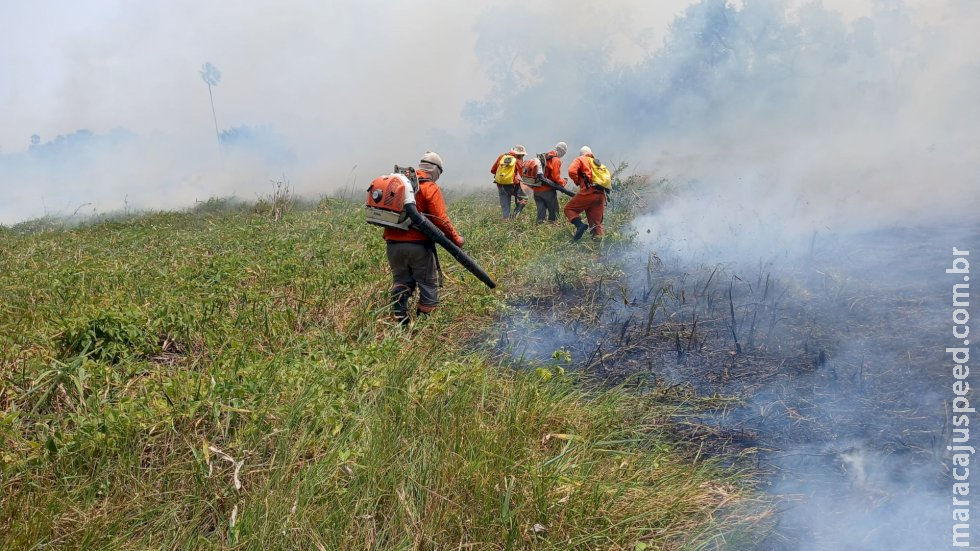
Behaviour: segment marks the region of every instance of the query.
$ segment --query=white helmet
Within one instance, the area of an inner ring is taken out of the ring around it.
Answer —
[[[421,158],[420,162],[426,162],[435,165],[439,169],[440,173],[444,172],[443,162],[440,156],[436,153],[431,151],[427,151]]]
[[[527,152],[525,147],[522,145],[515,145],[512,150],[512,153],[516,155],[526,155]]]
[[[567,144],[564,142],[558,142],[555,147],[555,151],[559,157],[562,157],[567,151]]]
[[[591,148],[588,146],[582,146],[579,153],[581,157],[581,155],[589,155],[593,154]]]

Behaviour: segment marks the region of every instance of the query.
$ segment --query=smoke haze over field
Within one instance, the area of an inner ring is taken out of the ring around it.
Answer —
[[[314,196],[342,187],[355,166],[362,182],[396,163],[410,163],[427,148],[441,151],[456,182],[468,173],[483,173],[493,150],[467,155],[467,147],[454,145],[470,133],[470,122],[462,115],[466,103],[489,93],[489,77],[476,59],[474,26],[494,10],[493,3],[427,2],[361,2],[219,3],[173,2],[158,5],[104,0],[79,4],[57,2],[7,3],[0,7],[0,17],[9,27],[0,39],[0,62],[7,73],[0,87],[5,122],[0,129],[0,152],[9,157],[0,166],[4,199],[0,224],[52,212],[64,214],[83,202],[96,201],[102,210],[121,207],[127,194],[131,203],[151,208],[168,207],[235,192],[246,198],[267,190],[269,179],[285,175],[299,191]],[[218,124],[223,129],[245,125],[270,127],[290,154],[290,162],[243,163],[219,155],[206,90],[198,72],[207,60],[222,70],[222,81],[213,88]],[[132,132],[129,151],[88,143],[85,157],[55,175],[48,159],[8,159],[26,150],[31,134],[39,134],[43,143],[84,128],[100,136],[118,127]],[[662,34],[674,12],[689,1],[675,0],[651,11],[628,32],[638,34],[653,26]],[[612,12],[605,29],[624,23],[615,15],[638,10],[622,0],[609,4]],[[508,17],[521,13],[512,4]],[[562,20],[578,19],[573,12]],[[478,161],[480,170],[466,165]]]
[[[638,171],[654,171],[720,194],[723,203],[752,202],[754,216],[796,215],[786,205],[805,205],[808,225],[832,223],[836,215],[898,218],[938,205],[977,204],[968,187],[976,184],[978,108],[970,93],[979,83],[976,3],[954,0],[916,4],[750,0],[739,2],[675,0],[653,3],[619,0],[599,5],[426,2],[309,3],[188,3],[144,4],[104,1],[79,5],[54,2],[10,3],[0,6],[0,19],[12,23],[0,39],[0,60],[6,74],[0,89],[5,121],[0,130],[1,224],[45,214],[67,214],[85,202],[102,212],[123,207],[176,208],[210,197],[236,193],[247,200],[284,175],[300,193],[316,196],[371,177],[430,148],[444,154],[447,186],[480,187],[494,155],[518,141],[539,152],[564,139],[574,149],[586,142],[609,161],[629,160]],[[200,68],[207,60],[222,70],[222,80],[212,90],[220,129],[261,128],[266,141],[220,153]],[[79,142],[85,153],[34,155],[24,152],[33,133],[46,145],[83,128],[99,139]]]
[[[270,192],[270,180],[287,179],[298,193],[313,197],[366,181],[433,148],[446,160],[445,187],[491,191],[488,169],[496,155],[519,142],[535,153],[568,141],[565,168],[583,143],[610,165],[625,160],[639,173],[668,178],[670,192],[650,198],[651,211],[635,220],[640,256],[654,250],[683,278],[721,265],[734,277],[758,272],[759,282],[741,305],[798,323],[803,342],[826,349],[829,361],[806,378],[786,374],[783,396],[770,384],[749,409],[769,408],[777,397],[809,403],[813,419],[829,419],[784,448],[805,458],[775,490],[812,497],[785,517],[814,535],[809,546],[876,531],[882,511],[907,529],[919,514],[935,515],[948,496],[895,478],[907,465],[904,448],[930,451],[942,438],[942,336],[948,325],[948,282],[939,280],[949,247],[972,248],[980,202],[980,3],[973,0],[862,1],[696,0],[577,2],[332,1],[147,3],[106,0],[79,2],[0,2],[0,68],[0,224],[11,224],[42,215],[192,207],[194,201],[235,194],[246,200]],[[207,88],[199,73],[206,61],[222,71],[211,91],[223,146],[219,146]],[[907,421],[886,408],[913,405],[917,432],[888,447]],[[863,432],[821,435],[846,413]],[[770,273],[786,291],[788,306],[767,295]],[[866,508],[867,496],[887,496],[890,506]],[[946,475],[926,461],[923,479]],[[773,338],[773,348],[796,346],[789,338]],[[630,281],[646,281],[650,273],[634,273]]]

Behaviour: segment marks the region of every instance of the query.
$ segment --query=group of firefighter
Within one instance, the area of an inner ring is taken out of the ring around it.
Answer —
[[[573,196],[564,207],[563,214],[574,227],[573,241],[577,241],[590,229],[594,239],[601,239],[603,214],[607,199],[607,189],[593,183],[593,167],[597,166],[590,146],[583,146],[568,168],[568,177],[579,188],[575,194],[565,189],[567,182],[561,175],[561,160],[567,152],[567,144],[559,141],[550,152],[525,159],[527,152],[525,146],[517,145],[497,157],[489,172],[493,173],[504,220],[510,219],[519,214],[528,201],[525,185],[532,192],[537,210],[537,223],[556,222],[559,205],[557,195],[558,191]],[[416,318],[431,313],[439,304],[440,270],[435,242],[413,225],[407,229],[386,227],[383,236],[386,242],[386,256],[392,271],[393,283],[391,294],[394,315],[400,324],[405,325],[410,321],[409,303],[417,287],[419,291]],[[463,247],[464,240],[448,217],[445,201],[437,183],[444,171],[443,161],[436,152],[424,153],[415,171],[419,189],[413,194],[416,209],[445,235],[449,246]],[[580,219],[584,211],[588,223]],[[516,206],[511,211],[512,198]]]
[[[590,227],[593,237],[600,240],[602,233],[602,219],[607,196],[603,187],[592,185],[592,164],[589,159],[595,159],[590,147],[584,145],[579,152],[579,157],[572,162],[568,170],[569,177],[578,187],[578,194],[566,190],[566,181],[561,175],[561,158],[567,153],[567,143],[559,142],[550,152],[526,159],[527,151],[523,145],[516,145],[509,151],[498,156],[490,170],[494,177],[503,216],[505,220],[518,215],[529,202],[524,187],[532,191],[537,212],[537,223],[557,221],[559,191],[573,197],[565,206],[563,214],[576,228],[572,241],[578,241]],[[579,217],[583,211],[586,215],[587,224]],[[512,198],[515,204],[512,215],[511,206]]]

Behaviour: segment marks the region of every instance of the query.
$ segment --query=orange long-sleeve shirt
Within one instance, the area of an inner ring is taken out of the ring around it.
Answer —
[[[569,176],[579,187],[578,195],[587,195],[595,193],[604,193],[601,189],[596,186],[591,185],[592,174],[591,163],[591,159],[595,156],[591,155],[583,155],[575,159],[569,167],[568,172]]]
[[[565,186],[567,181],[561,176],[561,160],[554,149],[546,154],[546,165],[544,169],[545,177],[546,178],[560,185]]]
[[[543,176],[547,179],[563,187],[567,184],[565,180],[561,175],[561,161],[556,151],[552,150],[545,155],[546,161],[543,170]],[[530,186],[534,192],[544,192],[554,189],[549,186],[544,185]],[[539,164],[537,157],[529,161],[525,161],[525,166],[529,163],[534,163],[535,167]],[[525,174],[527,174],[527,170],[524,170]]]
[[[422,170],[417,170],[419,181],[419,190],[415,195],[416,207],[420,213],[424,215],[445,234],[447,238],[458,246],[462,246],[464,240],[457,231],[448,216],[445,201],[439,187],[429,179],[429,174]],[[420,242],[431,241],[422,232],[416,229],[401,230],[394,228],[385,228],[383,236],[386,241],[405,241]]]

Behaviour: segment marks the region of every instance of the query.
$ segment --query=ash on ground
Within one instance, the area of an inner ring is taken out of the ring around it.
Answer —
[[[944,348],[955,345],[952,336],[952,277],[944,273],[952,264],[951,247],[980,243],[980,226],[955,234],[934,228],[907,228],[848,235],[815,234],[800,253],[742,263],[715,264],[691,262],[689,254],[675,256],[668,246],[616,260],[631,268],[620,282],[596,281],[587,289],[562,289],[514,308],[518,314],[508,319],[497,350],[513,365],[560,363],[564,357],[569,365],[605,383],[629,383],[639,390],[679,386],[703,396],[729,396],[697,419],[677,419],[679,434],[706,449],[748,461],[761,473],[760,485],[773,497],[777,514],[754,548],[787,550],[930,549],[950,544],[953,523],[950,460],[952,363]],[[980,541],[975,529],[971,540]]]

